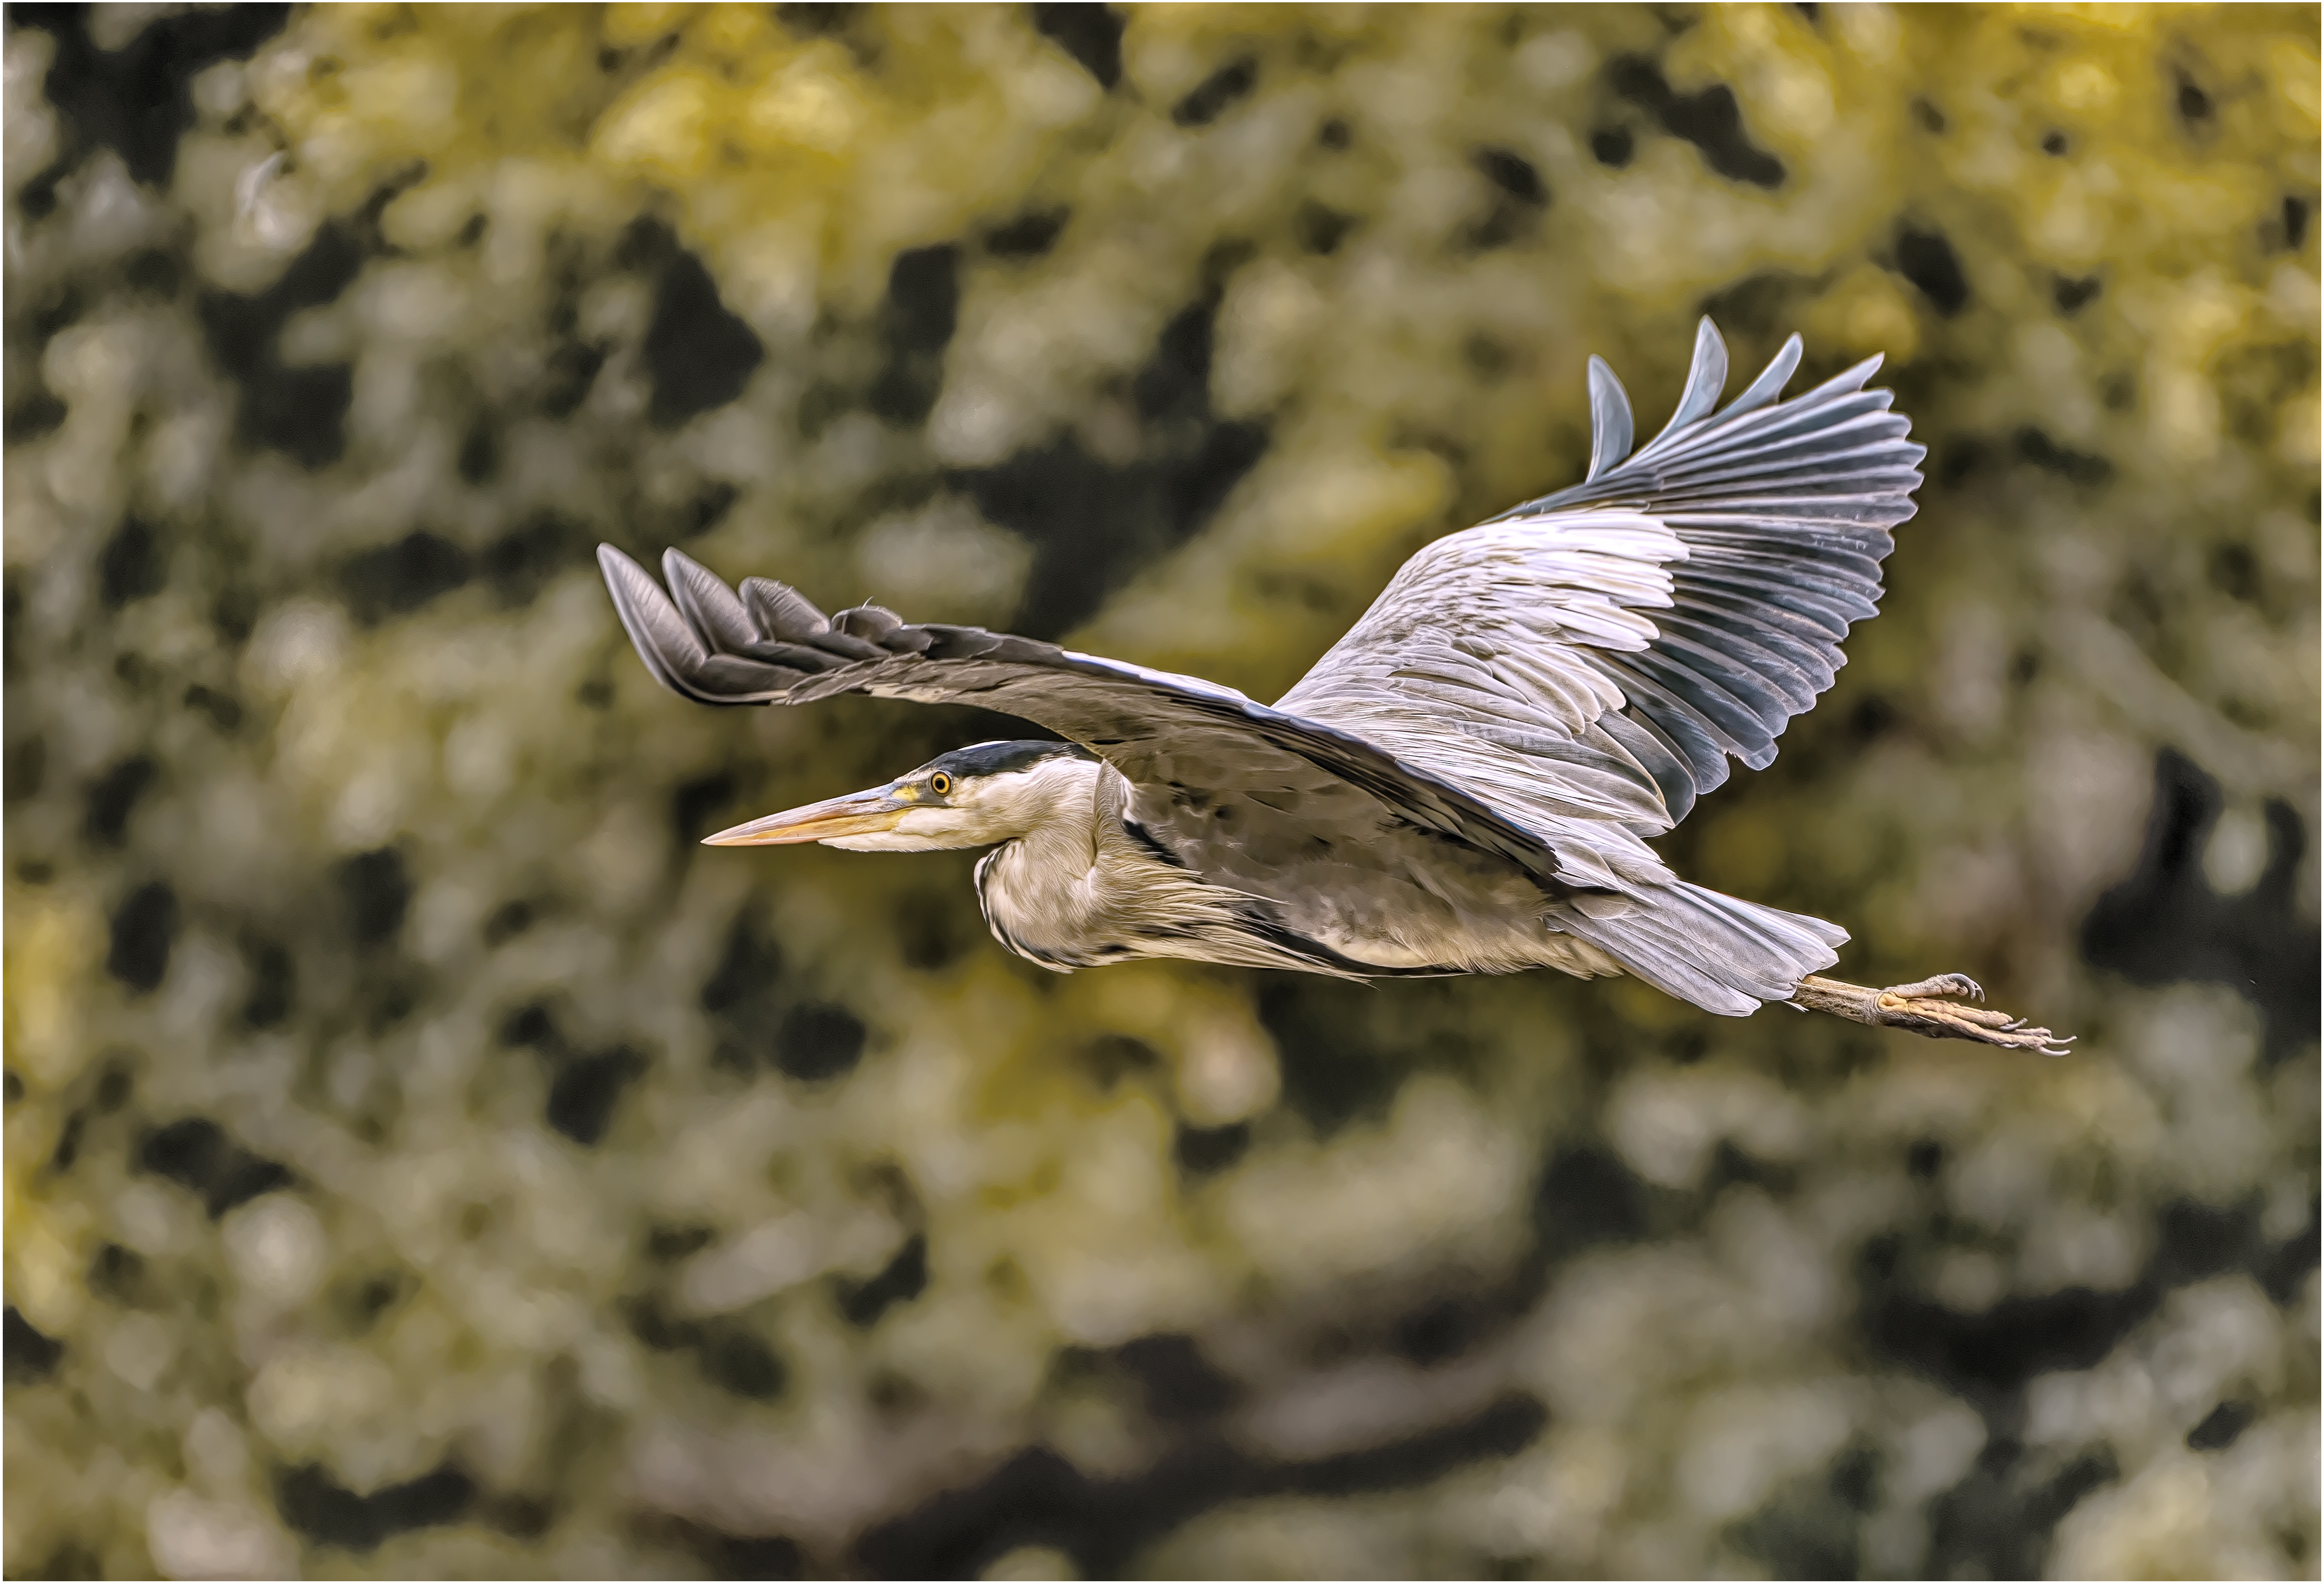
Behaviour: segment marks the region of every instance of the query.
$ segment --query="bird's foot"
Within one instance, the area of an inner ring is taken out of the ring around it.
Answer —
[[[1962,999],[1982,1000],[1982,988],[1964,975],[1948,974],[1877,990],[1812,975],[1800,981],[1791,1003],[1804,1009],[1826,1012],[1869,1026],[1895,1027],[1934,1038],[1960,1038],[2007,1048],[2035,1050],[2048,1055],[2063,1055],[2070,1040],[1994,1009],[1961,1004]]]

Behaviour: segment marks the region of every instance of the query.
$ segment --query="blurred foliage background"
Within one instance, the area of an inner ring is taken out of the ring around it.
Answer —
[[[5,33],[6,1569],[11,1574],[1933,1575],[2315,1574],[2318,1554],[2318,12],[2313,8],[782,6],[11,7]],[[1791,1017],[1713,1019],[1636,986],[1529,978],[1359,986],[1153,964],[1056,978],[988,941],[960,855],[705,852],[696,837],[759,812],[872,783],[1006,723],[855,698],[788,713],[701,711],[656,688],[629,652],[589,561],[595,540],[792,580],[815,599],[1010,627],[1274,696],[1422,542],[1582,473],[1586,355],[1607,355],[1658,426],[1703,311],[1753,367],[1797,329],[1815,378],[1876,351],[1932,456],[1885,604],[1824,703],[1665,844],[1692,878],[1850,927],[1843,973],[1870,984],[1958,969],[2081,1044],[2051,1062]]]

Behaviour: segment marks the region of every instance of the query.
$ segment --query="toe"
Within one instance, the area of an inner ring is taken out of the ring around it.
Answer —
[[[1962,974],[1948,972],[1909,984],[1891,987],[1885,994],[1904,997],[1955,997],[1981,1000],[1984,993],[1978,982]]]

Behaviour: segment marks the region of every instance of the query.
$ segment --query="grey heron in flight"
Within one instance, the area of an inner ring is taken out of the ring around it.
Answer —
[[[675,548],[664,553],[666,591],[624,553],[602,545],[599,563],[622,621],[650,672],[676,693],[709,705],[803,704],[840,693],[979,705],[1039,723],[1066,741],[990,742],[949,752],[884,786],[756,819],[707,839],[718,846],[808,843],[881,852],[989,847],[974,875],[989,927],[1008,949],[1060,972],[1154,956],[1364,977],[1554,968],[1582,977],[1628,973],[1709,1012],[1741,1016],[1772,1001],[1934,1036],[2059,1053],[2055,1036],[1984,1007],[1976,983],[1956,973],[1878,990],[1820,977],[1848,935],[1835,925],[1711,891],[1680,879],[1647,844],[1729,777],[1729,759],[1764,769],[1785,724],[1831,684],[1849,624],[1874,616],[1893,527],[1911,517],[1923,455],[1886,390],[1866,389],[1877,355],[1793,400],[1778,400],[1802,355],[1797,336],[1724,409],[1728,354],[1705,318],[1677,410],[1662,433],[1634,454],[1630,403],[1605,362],[1588,361],[1593,440],[1586,480],[1425,546],[1305,677],[1271,708],[1223,686],[972,627],[911,623],[872,603],[828,617],[787,585],[751,576],[736,591]]]

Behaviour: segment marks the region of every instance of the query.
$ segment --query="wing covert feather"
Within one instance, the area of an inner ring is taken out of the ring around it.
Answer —
[[[1628,399],[1600,359],[1588,368],[1594,436],[1588,480],[1425,546],[1278,707],[1343,727],[1445,780],[1479,788],[1536,829],[1554,830],[1579,800],[1644,835],[1670,826],[1729,775],[1729,759],[1764,769],[1785,724],[1832,684],[1849,625],[1876,614],[1891,528],[1911,517],[1923,455],[1886,391],[1864,388],[1880,360],[1869,359],[1791,401],[1776,401],[1802,355],[1797,336],[1731,405],[1716,409],[1729,368],[1724,345],[1708,318],[1699,324],[1694,361],[1671,423],[1633,455]]]

